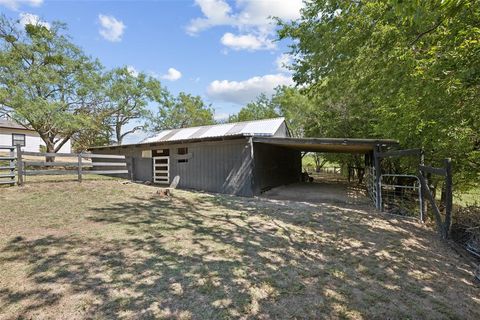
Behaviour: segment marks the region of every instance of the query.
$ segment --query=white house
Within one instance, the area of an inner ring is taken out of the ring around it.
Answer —
[[[7,146],[19,144],[22,146],[22,150],[26,151],[35,152],[40,152],[41,146],[45,146],[45,144],[37,132],[31,129],[25,127],[13,121],[8,119],[4,119],[0,118],[0,145],[5,145]],[[62,153],[71,153],[71,142],[69,139],[62,147],[59,152]]]

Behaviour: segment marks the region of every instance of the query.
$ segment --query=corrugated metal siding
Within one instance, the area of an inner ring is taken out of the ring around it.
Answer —
[[[178,188],[200,190],[244,196],[252,196],[252,162],[250,145],[247,139],[242,138],[234,140],[171,145],[156,147],[160,149],[170,149],[170,180],[177,175],[181,176]],[[115,149],[93,151],[95,153],[121,154],[126,155],[129,163],[133,162],[133,176],[135,181],[153,181],[153,158],[142,158],[142,150],[148,149],[132,146]],[[178,159],[186,157],[178,154],[177,149],[188,147],[188,163],[179,163]],[[132,166],[129,166],[129,171],[132,172]]]
[[[252,196],[251,181],[252,166],[250,152],[250,146],[245,138],[239,140],[215,142],[216,143],[197,143],[177,145],[170,146],[170,176],[173,177],[179,174],[180,178],[179,187],[223,193],[247,196]],[[188,147],[188,163],[179,163],[178,159],[184,156],[177,155],[177,147]]]
[[[283,122],[274,135],[274,137],[290,137],[290,134],[288,130],[287,126],[285,122]]]

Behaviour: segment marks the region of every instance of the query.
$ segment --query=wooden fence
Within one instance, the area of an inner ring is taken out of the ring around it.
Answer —
[[[0,184],[23,185],[27,176],[52,175],[76,175],[79,182],[81,182],[85,174],[112,175],[128,175],[129,171],[127,162],[125,156],[121,155],[98,154],[84,153],[47,153],[22,151],[20,147],[4,146],[0,149],[9,149],[9,157],[0,157],[0,160],[9,161],[10,166],[2,166],[0,169],[6,170],[10,170],[8,174],[0,174],[0,178],[9,178],[10,180],[4,181],[0,180]],[[41,157],[45,159],[35,159],[35,157]],[[14,180],[17,176],[17,181]],[[46,161],[47,159],[53,161]]]
[[[451,158],[444,159],[444,167],[433,167],[424,164],[424,155],[422,149],[409,149],[405,150],[399,150],[384,152],[374,152],[374,161],[376,176],[375,183],[376,181],[375,189],[380,191],[380,177],[381,175],[380,160],[384,158],[394,157],[411,156],[418,157],[419,161],[418,171],[417,175],[421,185],[421,189],[420,196],[422,199],[426,198],[430,204],[437,227],[438,232],[442,238],[446,239],[450,237],[450,232],[452,220],[452,206],[453,192],[452,171]],[[429,185],[429,180],[432,175],[438,175],[443,178],[444,192],[445,196],[441,199],[444,203],[437,205],[437,201],[434,194]],[[381,192],[376,192],[376,204],[378,209],[381,209]],[[425,209],[426,202],[422,201],[421,215],[423,220]]]
[[[11,146],[0,146],[0,152],[8,154],[5,156],[0,156],[0,185],[13,185],[16,183],[15,178],[16,177],[15,170],[16,169],[15,164],[16,157],[15,156],[15,147]]]
[[[452,187],[453,189],[451,159],[448,158],[444,160],[444,168],[438,168],[422,165],[419,166],[419,177],[422,188],[431,206],[437,227],[437,229],[442,238],[446,239],[450,237],[450,232],[452,220],[453,196]],[[443,199],[444,203],[442,204],[444,208],[444,219],[442,219],[442,212],[436,202],[434,193],[430,189],[428,181],[428,176],[433,174],[442,176],[444,179],[444,191],[445,196]]]

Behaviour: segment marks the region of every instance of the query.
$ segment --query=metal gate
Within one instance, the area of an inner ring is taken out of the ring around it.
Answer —
[[[380,197],[380,205],[381,211],[404,216],[417,217],[423,222],[423,210],[424,208],[421,183],[419,177],[415,175],[401,174],[382,174],[380,177],[379,189]]]
[[[169,177],[169,156],[160,156],[156,157],[153,157],[153,183],[167,184],[170,182]]]

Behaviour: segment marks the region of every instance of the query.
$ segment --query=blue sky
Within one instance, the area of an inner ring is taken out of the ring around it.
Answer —
[[[99,59],[106,68],[126,65],[137,71],[145,72],[159,78],[164,86],[174,93],[182,91],[201,96],[216,109],[216,118],[223,118],[238,111],[242,106],[262,92],[270,94],[277,85],[292,84],[291,75],[283,66],[289,62],[287,42],[275,42],[275,28],[268,16],[277,16],[287,20],[298,18],[302,0],[224,0],[94,1],[0,0],[0,11],[10,17],[26,22],[37,21],[45,23],[57,20],[67,23],[72,40],[88,54]],[[141,134],[129,138],[128,143],[140,139]]]

